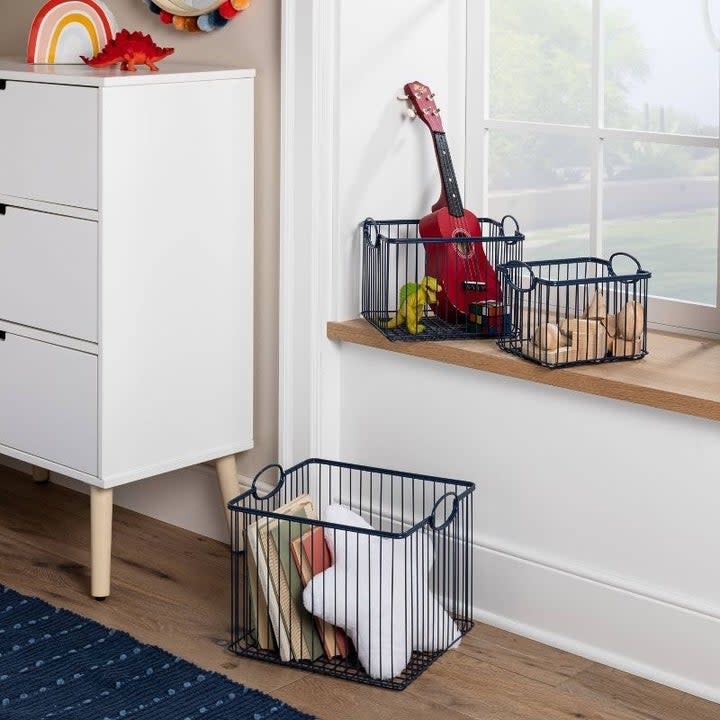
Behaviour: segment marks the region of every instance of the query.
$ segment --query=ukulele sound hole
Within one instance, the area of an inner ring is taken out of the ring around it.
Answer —
[[[461,258],[466,259],[472,256],[473,250],[472,244],[460,242],[453,245]],[[456,229],[451,236],[455,238],[469,237],[469,234],[464,230],[460,229]]]

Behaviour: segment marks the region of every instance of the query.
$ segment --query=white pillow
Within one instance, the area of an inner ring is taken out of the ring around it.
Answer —
[[[325,621],[343,628],[355,646],[359,659],[369,676],[380,679],[389,679],[398,675],[406,668],[413,650],[426,651],[441,650],[460,641],[460,633],[455,623],[428,588],[428,575],[434,561],[432,543],[425,533],[419,532],[406,539],[394,540],[352,530],[336,530],[325,528],[325,538],[335,564],[312,579],[304,590],[303,601],[307,610]],[[327,507],[324,520],[350,528],[373,529],[361,516],[342,505],[334,504]]]
[[[455,622],[428,586],[428,579],[434,563],[434,548],[430,534],[423,532],[408,539],[409,546],[408,563],[408,586],[411,590],[413,601],[413,618],[411,644],[413,650],[425,652],[439,651],[459,646],[461,634]]]

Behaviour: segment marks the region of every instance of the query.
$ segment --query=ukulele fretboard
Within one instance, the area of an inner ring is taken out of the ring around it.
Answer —
[[[449,213],[455,217],[459,217],[463,216],[464,212],[462,201],[455,174],[446,136],[444,132],[432,132],[440,171],[441,179]]]

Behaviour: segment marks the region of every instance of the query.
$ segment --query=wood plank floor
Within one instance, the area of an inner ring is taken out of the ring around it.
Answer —
[[[320,718],[330,720],[392,719],[397,720],[570,720],[720,720],[719,706],[485,625],[478,625],[464,640],[460,648],[445,655],[404,692],[388,691],[240,658],[227,652],[229,588],[228,577],[229,562],[227,546],[120,508],[115,509],[112,597],[101,603],[88,597],[89,498],[53,484],[35,486],[28,476],[0,466],[0,582],[134,635],[141,641],[158,645],[207,669],[221,672],[234,680],[262,690]]]

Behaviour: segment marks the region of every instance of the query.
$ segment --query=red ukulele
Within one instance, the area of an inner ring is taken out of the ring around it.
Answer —
[[[428,242],[424,243],[426,259],[425,275],[437,278],[442,288],[433,309],[437,315],[448,322],[457,323],[466,323],[470,303],[501,300],[501,292],[496,272],[486,257],[482,242],[431,242],[431,238],[476,238],[482,236],[482,229],[477,217],[471,212],[464,209],[439,111],[433,99],[434,95],[428,87],[416,81],[404,85],[405,92],[416,113],[428,127],[432,134],[441,180],[441,196],[432,208],[433,212],[420,220],[419,233],[421,238],[428,238]]]

